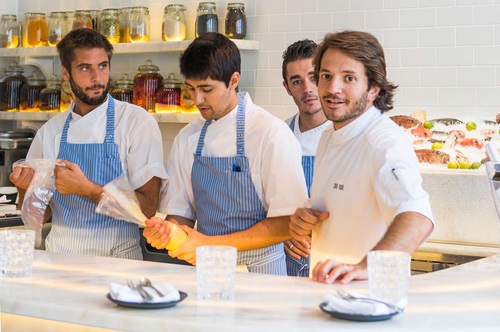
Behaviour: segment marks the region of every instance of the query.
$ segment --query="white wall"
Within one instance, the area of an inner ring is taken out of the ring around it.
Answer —
[[[257,103],[282,119],[289,117],[296,111],[291,99],[286,93],[281,83],[281,54],[288,44],[304,37],[320,41],[326,32],[345,29],[357,29],[369,31],[378,37],[386,51],[389,78],[400,86],[396,95],[395,108],[390,114],[407,114],[416,109],[426,109],[430,118],[470,115],[493,118],[500,109],[500,0],[244,0],[248,21],[248,38],[259,40],[260,50],[256,52],[243,51],[243,68],[241,89],[249,91]],[[16,11],[21,16],[26,11],[40,11],[48,13],[53,10],[96,9],[137,5],[145,5],[150,8],[153,35],[151,40],[159,40],[163,8],[172,1],[92,0],[18,0],[17,2],[1,1],[0,14]],[[146,55],[116,55],[112,63],[113,78],[117,78],[124,72],[134,75],[139,65],[150,57],[159,66],[163,75],[173,72],[178,75],[178,53]],[[187,7],[188,38],[192,39],[197,5],[200,1],[175,0]],[[226,1],[216,1],[219,18],[219,30],[223,32]]]

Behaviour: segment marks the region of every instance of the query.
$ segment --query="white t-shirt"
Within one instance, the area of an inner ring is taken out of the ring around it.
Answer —
[[[295,117],[294,124],[294,128],[293,132],[295,136],[298,140],[302,148],[302,156],[315,156],[317,148],[322,133],[325,129],[331,125],[331,121],[327,120],[326,122],[319,126],[303,132],[300,131],[299,124],[299,116],[297,113],[297,116],[287,119],[286,122],[289,126],[291,122]]]
[[[307,198],[307,192],[301,164],[301,150],[298,142],[291,131],[284,122],[252,103],[250,96],[246,93],[239,93],[245,99],[245,155],[248,159],[253,184],[263,205],[268,211],[267,217],[273,217],[291,215],[295,212],[296,208],[304,205]],[[167,171],[170,176],[167,194],[160,207],[160,211],[169,214],[178,215],[195,220],[195,206],[191,178],[192,165],[201,130],[206,120],[200,117],[182,129],[175,139],[167,163]],[[203,146],[202,156],[213,157],[227,157],[236,156],[236,122],[237,106],[231,112],[220,119],[211,123],[207,130]]]
[[[115,100],[115,142],[118,146],[122,167],[125,174],[129,176],[131,185],[134,190],[142,186],[155,176],[162,179],[162,188],[167,184],[168,176],[163,161],[163,154],[162,139],[158,124],[155,119],[143,109],[135,105]],[[39,129],[31,145],[26,159],[42,158],[55,160],[58,155],[63,127],[69,113],[72,118],[68,130],[68,143],[103,143],[105,139],[106,127],[106,113],[108,100],[101,105],[83,117],[73,112],[74,102],[69,110],[52,118]]]
[[[313,208],[322,211],[329,211],[330,217],[317,225],[313,231],[312,240],[311,267],[315,266],[317,262],[332,259],[345,263],[358,263],[381,239],[396,216],[401,213],[412,211],[419,213],[433,220],[428,194],[422,188],[422,178],[418,169],[418,162],[411,143],[401,128],[373,106],[358,118],[338,131],[332,127],[324,131],[317,150],[313,184],[311,190],[311,203]]]

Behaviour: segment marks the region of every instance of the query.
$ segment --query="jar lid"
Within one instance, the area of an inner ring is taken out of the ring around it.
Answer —
[[[167,78],[166,77],[163,81],[163,86],[167,88],[180,88],[181,86],[181,81],[176,79],[174,73],[170,73]]]
[[[147,59],[149,60],[146,60],[145,64],[138,67],[138,70],[141,72],[149,73],[153,72],[157,72],[159,71],[159,67],[153,64],[151,60]]]
[[[216,6],[215,2],[200,2],[198,8],[198,9],[201,8],[205,7],[206,8],[214,8],[215,10]]]
[[[134,12],[140,12],[145,11],[143,12],[149,13],[149,8],[144,6],[136,6],[132,7],[131,11]]]
[[[184,5],[182,4],[170,4],[165,7],[165,11],[169,10],[170,9],[180,10],[185,11],[186,9]]]
[[[133,85],[133,81],[130,79],[129,78],[128,74],[123,74],[121,78],[121,79],[116,80],[116,84],[119,85]]]
[[[227,5],[227,9],[234,8],[239,8],[244,9],[244,3],[228,3]]]
[[[15,21],[17,20],[17,16],[13,14],[4,14],[1,16],[1,20],[4,21]]]
[[[102,10],[102,14],[119,14],[121,13],[121,9],[117,8],[107,8]]]
[[[10,66],[5,67],[4,71],[7,72],[18,72],[23,73],[24,71],[23,67],[19,66],[16,61],[12,61]]]
[[[53,74],[47,81],[47,86],[54,87],[55,87],[59,89],[61,85],[61,83],[57,76],[58,75]]]
[[[35,70],[34,70],[31,75],[27,77],[27,80],[30,85],[45,85],[46,82],[45,77],[44,75],[39,72],[41,71]]]

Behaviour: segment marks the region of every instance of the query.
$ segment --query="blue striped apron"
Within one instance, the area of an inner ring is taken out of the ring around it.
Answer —
[[[56,190],[50,205],[52,210],[52,228],[47,238],[47,250],[60,252],[99,256],[107,256],[134,259],[142,259],[142,254],[139,244],[139,229],[137,225],[118,220],[95,212],[97,204],[93,201],[78,195],[61,194]],[[123,173],[118,147],[114,142],[114,99],[108,94],[109,103],[106,113],[106,134],[104,143],[80,144],[71,144],[67,142],[68,130],[71,119],[71,113],[69,113],[63,128],[58,158],[70,161],[77,164],[89,180],[100,185],[105,185]]]
[[[201,155],[208,126],[212,121],[207,121],[201,131],[191,173],[193,192],[196,205],[197,230],[203,234],[211,236],[229,234],[245,230],[266,218],[267,212],[259,198],[251,178],[251,174],[248,160],[245,156],[244,145],[245,119],[245,106],[243,100],[240,96],[238,102],[236,139],[237,155],[233,157],[205,157]],[[274,245],[258,249],[238,251],[238,265],[246,265],[249,272],[282,275],[286,275],[286,268],[283,244],[279,243]]]
[[[309,272],[310,256],[306,257],[302,257],[298,260],[293,257],[286,252],[286,261],[287,275],[290,276],[309,277]],[[310,198],[310,190],[312,183],[314,168],[315,155],[311,156],[302,156],[302,166],[306,182],[308,194]],[[295,115],[292,120],[289,126],[293,133],[295,126],[295,122],[297,115]]]

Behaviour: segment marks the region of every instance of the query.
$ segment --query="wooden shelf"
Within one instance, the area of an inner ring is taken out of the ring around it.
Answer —
[[[124,43],[114,44],[114,54],[126,54],[149,53],[174,52],[180,52],[186,49],[193,40],[183,40],[185,41],[173,42],[158,42],[136,43]],[[50,57],[59,56],[55,47],[46,46],[42,47],[24,48],[23,47],[11,49],[4,48],[0,48],[0,57]],[[234,39],[232,40],[240,50],[253,51],[258,50],[259,45],[258,41],[250,40],[239,40]]]

